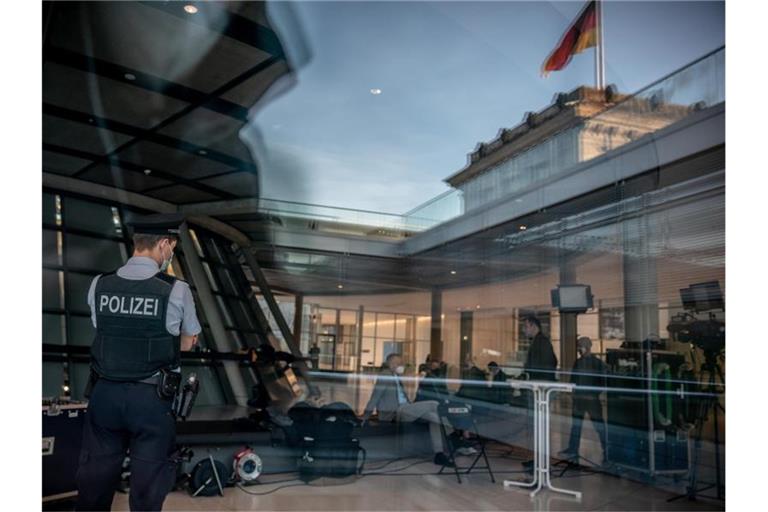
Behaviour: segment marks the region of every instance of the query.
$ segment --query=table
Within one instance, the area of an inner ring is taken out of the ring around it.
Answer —
[[[534,455],[533,480],[529,482],[507,480],[503,482],[505,488],[513,486],[530,488],[535,487],[530,493],[531,498],[544,488],[580,499],[583,493],[556,487],[552,484],[550,476],[550,454],[551,450],[550,437],[550,401],[552,393],[563,392],[573,392],[575,385],[568,383],[545,381],[530,381],[509,381],[510,386],[514,388],[531,390],[534,398],[533,418],[534,422]]]

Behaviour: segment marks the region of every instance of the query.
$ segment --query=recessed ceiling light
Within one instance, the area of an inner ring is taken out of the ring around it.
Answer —
[[[369,90],[372,95],[380,95],[382,92],[382,90],[378,88],[373,88]]]
[[[522,231],[527,229],[527,226],[523,225],[521,225],[520,224],[519,229]]]
[[[198,8],[194,5],[190,4],[188,4],[184,6],[184,11],[188,13],[189,14],[195,14],[198,12]]]
[[[457,272],[455,270],[451,270],[450,273],[451,275],[455,275]]]
[[[134,81],[136,78],[136,76],[134,74],[130,73],[125,73],[124,76],[124,78],[130,81]]]
[[[476,309],[480,309],[480,305],[476,305]]]
[[[207,155],[207,151],[202,149],[197,152],[201,155]]]
[[[343,289],[343,285],[340,284],[336,287],[339,289]]]
[[[152,170],[150,169],[144,169],[144,171],[143,171],[145,175],[147,175],[151,174]]]

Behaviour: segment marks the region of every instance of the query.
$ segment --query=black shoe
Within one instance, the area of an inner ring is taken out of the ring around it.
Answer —
[[[434,464],[439,465],[446,467],[454,467],[454,463],[450,459],[445,453],[440,452],[435,454],[434,459]]]
[[[534,465],[534,461],[532,460],[528,460],[522,462],[523,467],[528,468],[532,468]]]

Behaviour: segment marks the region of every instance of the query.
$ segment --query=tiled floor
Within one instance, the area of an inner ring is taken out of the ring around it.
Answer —
[[[583,497],[580,502],[558,494],[544,491],[532,500],[524,489],[504,489],[502,479],[521,478],[519,461],[495,455],[492,459],[492,465],[497,474],[497,483],[492,483],[486,473],[477,472],[464,477],[464,483],[458,484],[453,474],[436,475],[437,467],[430,462],[415,463],[415,459],[393,462],[384,469],[375,470],[380,464],[367,469],[365,473],[393,472],[397,474],[370,474],[353,480],[317,482],[307,485],[295,480],[285,482],[295,475],[275,475],[263,477],[264,483],[247,487],[244,491],[238,488],[226,488],[224,497],[191,497],[187,492],[173,492],[166,500],[164,510],[279,510],[283,511],[316,510],[328,511],[345,510],[549,510],[557,511],[588,510],[724,510],[724,503],[710,500],[690,501],[683,499],[670,503],[666,502],[672,495],[669,491],[610,475],[570,472],[555,481],[557,486],[582,491]],[[118,494],[115,499],[113,510],[119,511],[128,510],[128,495]],[[263,493],[288,485],[274,493],[258,496],[244,492]],[[268,484],[277,480],[284,483]]]

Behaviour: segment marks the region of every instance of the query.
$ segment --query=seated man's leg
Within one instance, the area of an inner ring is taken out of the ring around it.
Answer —
[[[397,421],[408,422],[413,422],[420,419],[425,420],[429,422],[430,435],[434,454],[444,452],[442,433],[440,429],[440,419],[437,413],[438,402],[434,401],[421,401],[419,402],[405,404],[400,407],[397,412]]]

